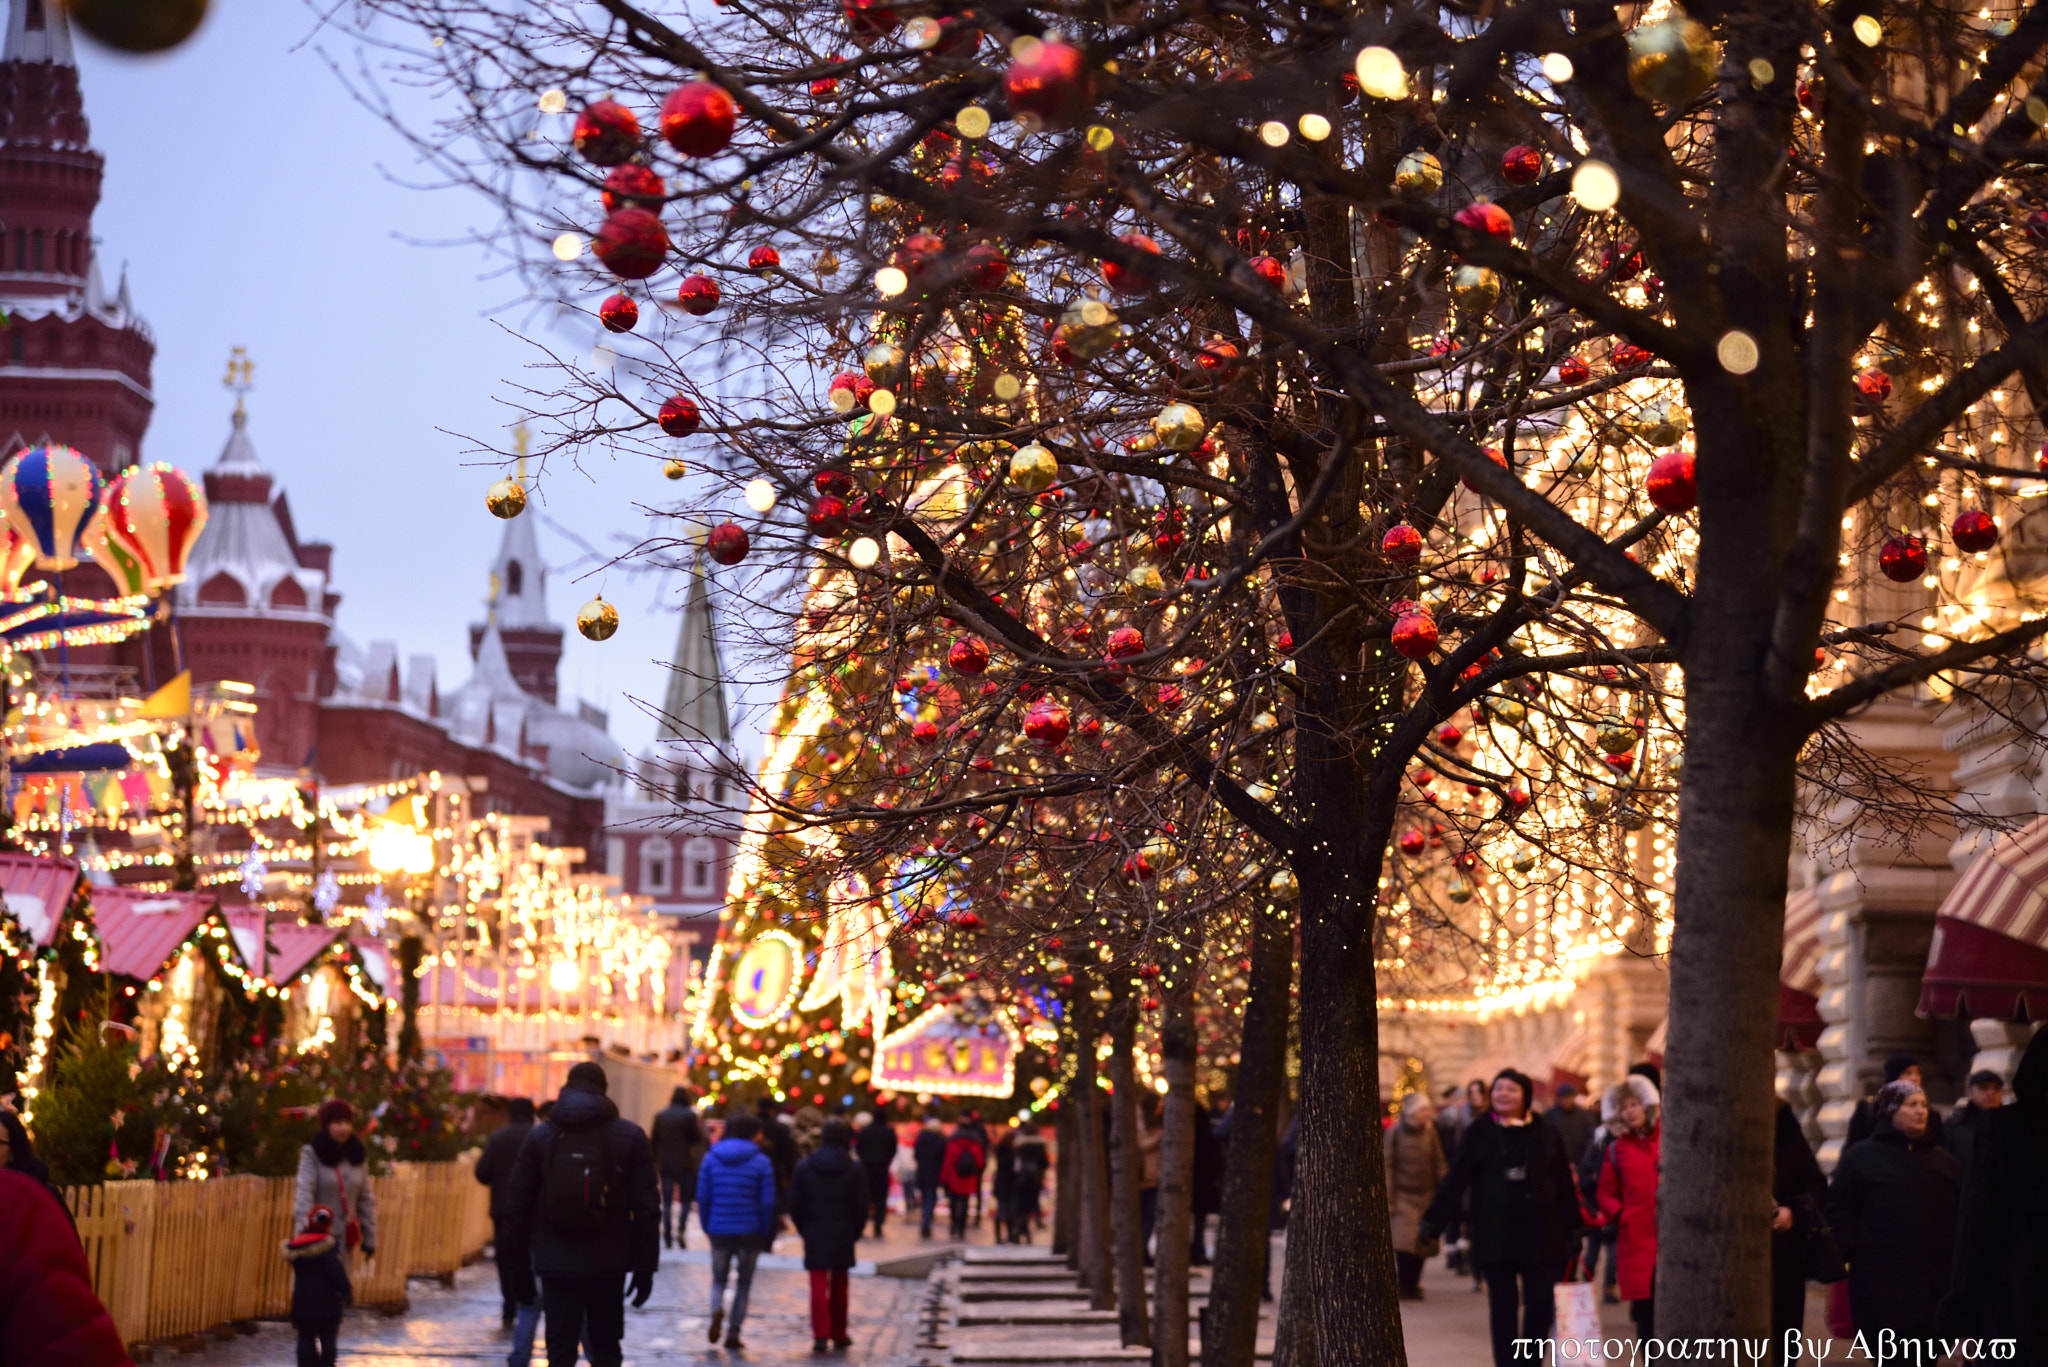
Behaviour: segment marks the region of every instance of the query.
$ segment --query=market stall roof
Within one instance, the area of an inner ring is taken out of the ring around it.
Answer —
[[[272,985],[287,982],[333,944],[340,934],[338,927],[299,925],[295,923],[272,920],[267,927],[268,945],[275,948],[274,954],[265,943],[265,914],[257,911],[238,910],[226,912],[225,916],[238,956],[251,974]]]
[[[73,860],[0,852],[0,895],[4,895],[7,909],[38,948],[52,944],[78,876],[78,866]]]
[[[2048,1011],[2048,818],[2042,818],[1984,848],[1969,865],[1938,911],[1918,1008],[1921,1015],[2041,1019]]]
[[[194,892],[150,892],[118,887],[94,887],[91,894],[94,925],[100,941],[100,961],[103,971],[145,980],[152,978],[188,938],[216,903],[213,894]]]

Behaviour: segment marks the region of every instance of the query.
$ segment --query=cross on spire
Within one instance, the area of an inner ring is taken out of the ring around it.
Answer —
[[[247,355],[245,346],[232,346],[223,381],[224,386],[236,395],[235,417],[245,417],[244,395],[253,387],[253,376],[254,362]]]

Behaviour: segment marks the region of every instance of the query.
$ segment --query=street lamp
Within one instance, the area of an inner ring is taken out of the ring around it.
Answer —
[[[371,832],[366,840],[371,867],[388,876],[403,875],[409,887],[408,904],[414,915],[414,928],[399,939],[402,1018],[398,1047],[398,1059],[401,1066],[419,1054],[419,1036],[417,1022],[419,991],[417,975],[424,945],[419,931],[420,911],[411,894],[436,867],[436,854],[431,836],[402,823],[386,822]]]

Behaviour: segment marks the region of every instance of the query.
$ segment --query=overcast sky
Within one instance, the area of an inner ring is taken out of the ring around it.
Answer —
[[[354,101],[318,51],[352,61],[344,41],[314,38],[311,11],[287,0],[217,0],[202,32],[172,55],[137,62],[78,43],[92,140],[108,161],[95,230],[109,290],[126,262],[133,298],[156,336],[155,414],[142,454],[199,472],[218,458],[233,402],[220,383],[230,346],[245,345],[256,364],[249,431],[259,453],[287,489],[300,536],[334,542],[341,629],[358,644],[394,639],[401,653],[434,652],[444,694],[469,676],[466,624],[479,619],[500,526],[482,507],[491,472],[467,464],[465,433],[501,436],[514,418],[502,401],[533,355],[521,332],[586,351],[593,337],[549,329],[477,248],[417,245],[455,239],[490,219],[488,207],[466,192],[407,189],[423,174],[399,137]],[[575,580],[591,566],[571,538],[542,523],[552,616],[565,623],[600,584],[623,614],[620,632],[599,646],[569,630],[560,679],[564,706],[582,697],[611,712],[612,730],[630,750],[651,740],[653,724],[629,699],[660,700],[675,636],[681,584],[619,574]],[[644,466],[613,468],[598,458],[594,478],[552,477],[539,492],[539,512],[599,548],[645,527],[634,501],[654,497]]]

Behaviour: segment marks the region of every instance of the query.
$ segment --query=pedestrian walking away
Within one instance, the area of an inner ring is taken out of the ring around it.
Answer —
[[[2014,1340],[2020,1347],[2015,1361],[2039,1366],[2048,1362],[2048,1028],[2037,1027],[2012,1079],[2013,1104],[1999,1107],[1979,1132],[1964,1185],[1952,1291],[1936,1312],[1942,1335]]]
[[[810,1303],[815,1352],[847,1348],[852,1342],[848,1332],[849,1272],[855,1261],[857,1243],[866,1224],[870,1197],[864,1168],[850,1154],[853,1132],[844,1121],[834,1118],[823,1122],[819,1146],[799,1163],[792,1180],[788,1214],[803,1239],[805,1267],[810,1279]]]
[[[601,1064],[587,1060],[573,1066],[548,1118],[536,1124],[520,1151],[506,1196],[515,1241],[526,1241],[539,1279],[548,1367],[575,1367],[580,1343],[592,1367],[621,1367],[625,1299],[629,1286],[635,1307],[646,1304],[660,1256],[658,1184],[649,1139],[637,1124],[622,1118],[607,1094],[607,1079]]]
[[[1564,1082],[1557,1087],[1555,1104],[1542,1113],[1542,1120],[1557,1130],[1568,1158],[1576,1163],[1585,1150],[1600,1120],[1587,1105],[1581,1105],[1579,1088],[1570,1082]]]
[[[723,1295],[735,1261],[738,1265],[738,1277],[723,1343],[728,1350],[743,1347],[741,1332],[758,1257],[772,1242],[778,1218],[778,1189],[773,1162],[759,1142],[762,1132],[759,1117],[742,1113],[727,1116],[723,1138],[713,1146],[700,1166],[696,1196],[700,1224],[710,1241],[712,1258],[709,1340],[718,1343],[727,1319]]]
[[[1505,1367],[1527,1356],[1516,1352],[1518,1302],[1521,1339],[1540,1340],[1549,1336],[1554,1316],[1553,1288],[1579,1241],[1582,1223],[1573,1172],[1555,1128],[1530,1120],[1533,1083],[1522,1073],[1506,1068],[1494,1078],[1489,1091],[1489,1110],[1471,1122],[1419,1228],[1423,1238],[1435,1237],[1471,1197],[1467,1221],[1472,1262],[1486,1282],[1494,1362]]]
[[[1930,1136],[1928,1102],[1919,1086],[1903,1079],[1885,1084],[1872,1104],[1873,1124],[1870,1137],[1846,1148],[1831,1177],[1827,1218],[1849,1270],[1848,1294],[1855,1330],[1873,1338],[1889,1328],[1898,1338],[1927,1339],[1935,1334],[1935,1309],[1950,1287],[1961,1180],[1959,1163]]]
[[[91,1269],[67,1210],[46,1184],[24,1173],[0,1168],[0,1283],[0,1364],[60,1364],[64,1367],[133,1367],[114,1321],[93,1290]]]
[[[1015,1143],[1015,1176],[1012,1242],[1032,1243],[1035,1223],[1041,1218],[1041,1199],[1050,1165],[1049,1154],[1036,1121],[1027,1117],[1020,1120]]]
[[[1417,1300],[1425,1298],[1420,1282],[1425,1260],[1436,1252],[1437,1241],[1423,1239],[1419,1228],[1424,1214],[1449,1167],[1435,1124],[1435,1110],[1424,1092],[1412,1092],[1403,1098],[1399,1120],[1384,1133],[1383,1152],[1399,1293],[1402,1299]]]
[[[505,1211],[505,1194],[519,1153],[536,1122],[533,1103],[527,1098],[514,1098],[508,1106],[508,1123],[492,1132],[474,1169],[476,1180],[490,1188],[489,1213],[493,1228],[493,1253],[500,1283],[503,1327],[513,1328],[519,1307],[532,1297],[533,1279],[523,1246],[508,1259]]]
[[[776,1232],[782,1228],[782,1218],[786,1213],[788,1185],[799,1157],[793,1128],[778,1113],[775,1102],[764,1096],[757,1105],[757,1116],[760,1126],[759,1143],[770,1158],[776,1182],[777,1198]]]
[[[991,1195],[995,1205],[995,1243],[1013,1242],[1012,1229],[1016,1189],[1016,1132],[1013,1123],[1004,1127],[992,1151],[991,1165],[993,1169]]]
[[[358,1250],[364,1258],[374,1257],[377,1241],[377,1214],[373,1192],[368,1183],[367,1156],[361,1140],[355,1136],[353,1107],[342,1099],[327,1100],[318,1113],[318,1129],[311,1142],[302,1147],[295,1186],[293,1227],[301,1229],[314,1205],[325,1205],[335,1214],[337,1239],[344,1257]]]
[[[313,1206],[299,1232],[283,1242],[282,1253],[294,1273],[289,1313],[291,1323],[297,1331],[297,1367],[335,1367],[338,1336],[344,1312],[352,1300],[352,1285],[342,1261],[339,1246],[332,1232],[334,1213],[324,1205]]]
[[[986,1165],[986,1151],[975,1132],[963,1125],[947,1140],[940,1179],[948,1197],[951,1238],[964,1242],[967,1232],[971,1203],[980,1190],[982,1173]]]
[[[921,1219],[921,1238],[930,1238],[943,1169],[947,1158],[949,1141],[936,1115],[927,1115],[913,1146]]]
[[[1597,1189],[1598,1208],[1617,1230],[1616,1256],[1619,1297],[1628,1303],[1640,1341],[1653,1337],[1655,1271],[1657,1258],[1657,1200],[1661,1158],[1660,1095],[1648,1078],[1632,1074],[1607,1090],[1602,1102],[1602,1119],[1615,1137],[1606,1148]]]
[[[1224,1163],[1222,1128],[1228,1122],[1220,1109],[1198,1109],[1194,1118],[1192,1151],[1190,1253],[1189,1265],[1194,1268],[1210,1264],[1206,1235],[1207,1220],[1220,1211],[1221,1186]]]
[[[1826,1180],[1790,1106],[1782,1100],[1777,1103],[1774,1145],[1771,1286],[1774,1367],[1785,1367],[1784,1350],[1788,1332],[1803,1330],[1809,1265],[1824,1259],[1809,1256],[1809,1247],[1825,1244],[1828,1262],[1835,1257],[1832,1237],[1825,1225]],[[1824,1269],[1822,1275],[1840,1276],[1837,1270]]]
[[[656,1113],[650,1135],[660,1187],[662,1240],[665,1247],[686,1247],[685,1233],[702,1155],[708,1146],[704,1129],[686,1088],[675,1087],[669,1105]]]
[[[862,1167],[867,1183],[875,1238],[881,1237],[889,1207],[890,1172],[899,1148],[899,1142],[893,1127],[884,1120],[878,1120],[864,1111],[855,1117],[854,1152]]]

